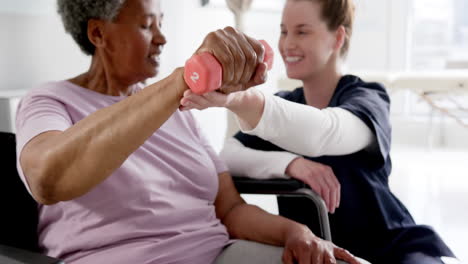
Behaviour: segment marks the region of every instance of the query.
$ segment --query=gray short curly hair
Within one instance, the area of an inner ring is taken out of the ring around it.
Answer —
[[[57,4],[58,12],[61,17],[65,29],[73,38],[77,43],[83,52],[88,55],[93,55],[95,51],[95,47],[89,40],[87,34],[87,27],[89,19],[100,19],[108,21],[115,19],[126,0],[57,0]]]

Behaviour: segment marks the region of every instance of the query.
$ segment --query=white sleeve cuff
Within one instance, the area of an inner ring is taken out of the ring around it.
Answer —
[[[266,127],[270,124],[270,127],[273,127],[273,123],[270,123],[269,124],[270,120],[267,120],[271,117],[275,115],[272,112],[272,106],[270,105],[274,104],[274,98],[272,97],[276,97],[276,96],[269,94],[264,94],[263,92],[259,91],[263,94],[264,100],[264,109],[261,118],[259,122],[255,128],[251,128],[251,127],[236,116],[236,119],[241,132],[252,135],[263,135],[265,134],[264,130],[266,130]]]

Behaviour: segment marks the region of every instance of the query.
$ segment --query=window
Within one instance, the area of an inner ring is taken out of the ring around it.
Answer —
[[[283,7],[285,0],[252,0],[251,8],[252,10],[271,11],[279,11]],[[205,5],[217,7],[226,7],[226,0],[202,0],[202,3]]]
[[[410,69],[415,71],[424,70],[432,70],[455,69],[468,68],[468,15],[468,0],[413,0],[412,13],[412,22],[409,30],[411,34],[410,59]]]

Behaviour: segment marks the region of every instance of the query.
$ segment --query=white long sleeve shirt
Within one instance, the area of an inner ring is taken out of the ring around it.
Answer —
[[[271,95],[265,95],[264,111],[260,120],[255,128],[251,128],[245,123],[238,119],[239,126],[244,133],[258,136],[282,148],[294,153],[275,151],[261,151],[245,147],[234,138],[228,139],[221,153],[221,157],[225,160],[230,171],[235,175],[243,175],[258,179],[273,178],[286,178],[285,171],[290,162],[300,155],[315,157],[326,155],[345,155],[357,152],[372,145],[376,140],[370,128],[359,118],[347,110],[337,107],[326,108],[321,110],[314,107],[293,102]]]

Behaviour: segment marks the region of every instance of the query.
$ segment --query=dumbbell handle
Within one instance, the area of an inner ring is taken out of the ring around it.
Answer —
[[[220,88],[222,84],[222,66],[212,54],[208,52],[204,52],[193,56],[185,63],[184,78],[186,83],[193,92],[197,94],[203,94]],[[264,63],[265,61],[268,65],[268,70],[272,69],[274,54],[272,49],[266,41],[260,40],[265,49]]]

